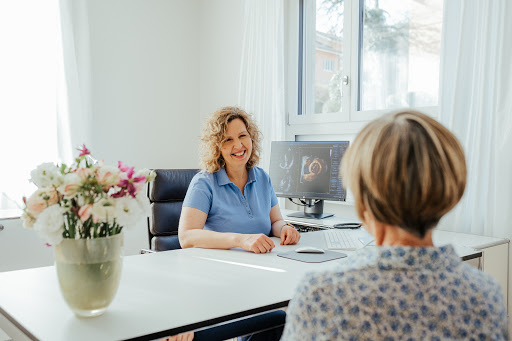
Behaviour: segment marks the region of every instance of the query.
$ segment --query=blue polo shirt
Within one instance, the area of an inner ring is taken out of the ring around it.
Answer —
[[[278,203],[270,178],[266,172],[258,167],[253,167],[248,172],[248,179],[244,189],[244,195],[235,184],[230,181],[224,168],[215,173],[208,173],[203,171],[195,175],[190,184],[183,203],[183,207],[192,207],[200,210],[208,214],[204,229],[219,232],[229,232],[249,234],[261,234],[269,235],[271,231],[270,209]]]

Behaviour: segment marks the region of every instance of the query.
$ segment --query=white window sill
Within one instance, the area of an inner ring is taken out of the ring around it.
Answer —
[[[0,209],[0,220],[16,219],[20,218],[22,214],[22,210],[18,209]]]

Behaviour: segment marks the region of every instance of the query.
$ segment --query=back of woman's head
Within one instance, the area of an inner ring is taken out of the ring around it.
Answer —
[[[239,107],[230,106],[223,107],[211,114],[208,118],[203,129],[201,140],[201,159],[202,169],[210,173],[216,172],[225,166],[225,161],[222,156],[221,151],[222,145],[225,141],[227,127],[229,123],[236,119],[242,120],[252,141],[252,152],[246,166],[248,170],[258,164],[261,150],[260,142],[261,140],[261,133],[253,117]]]
[[[343,180],[355,196],[356,210],[362,220],[365,209],[376,221],[400,227],[417,236],[423,238],[428,230],[436,226],[440,219],[458,203],[464,192],[467,173],[463,149],[457,139],[451,132],[438,122],[424,114],[412,111],[405,111],[386,115],[369,123],[358,135],[343,157],[341,171]]]

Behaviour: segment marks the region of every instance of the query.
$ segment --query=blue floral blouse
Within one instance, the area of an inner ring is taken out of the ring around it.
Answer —
[[[508,334],[505,301],[498,284],[488,275],[462,262],[451,246],[439,247],[375,247],[362,249],[344,261],[336,271],[316,272],[305,276],[288,308],[286,326],[281,340],[508,340]]]

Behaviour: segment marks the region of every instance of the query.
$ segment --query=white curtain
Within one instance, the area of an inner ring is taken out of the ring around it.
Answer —
[[[479,1],[474,0],[445,0],[440,86],[440,121],[455,133],[460,140],[465,150],[468,170],[468,180],[465,194],[461,202],[441,223],[444,228],[449,228],[455,231],[497,237],[512,237],[512,19],[512,1],[506,0]]]
[[[244,109],[254,115],[263,134],[262,153],[259,166],[267,170],[269,169],[271,141],[281,140],[284,136],[285,100],[284,87],[284,7],[283,0],[245,0],[243,6],[244,11],[243,20],[244,25],[242,59],[240,76],[239,105]]]
[[[89,33],[87,1],[59,0],[60,14],[61,50],[59,54],[61,67],[59,70],[57,100],[57,133],[59,153],[61,160],[68,163],[74,160],[77,154],[76,149],[84,143],[90,148],[91,136],[91,129],[89,83],[90,68],[89,55]]]
[[[0,1],[0,87],[1,91],[0,100],[0,191],[0,211],[9,210],[8,216],[18,216],[22,203],[22,196],[29,196],[35,190],[35,186],[29,182],[30,171],[42,162],[59,162],[58,150],[56,105],[55,100],[57,96],[56,90],[57,76],[62,65],[58,62],[61,45],[58,23],[58,0],[18,0],[14,1]]]

